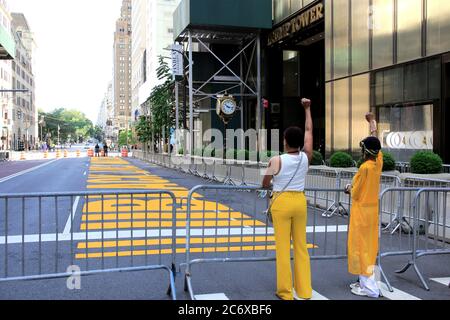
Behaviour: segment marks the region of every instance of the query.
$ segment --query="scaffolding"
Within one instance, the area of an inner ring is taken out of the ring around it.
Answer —
[[[233,96],[239,98],[238,112],[240,110],[240,127],[245,129],[244,116],[244,111],[246,107],[246,102],[250,99],[256,100],[256,129],[263,129],[263,118],[261,84],[261,36],[259,31],[250,32],[246,31],[236,32],[193,29],[187,28],[175,41],[184,46],[185,60],[187,64],[185,72],[185,88],[188,93],[187,97],[179,96],[178,83],[176,87],[176,102],[179,107],[180,100],[189,105],[189,123],[188,132],[194,133],[194,117],[196,113],[201,112],[199,108],[201,102],[210,99],[217,100],[218,96],[233,92]],[[195,43],[196,51],[206,53],[217,63],[217,68],[206,81],[194,81],[195,67],[201,66],[201,62],[196,64],[193,58]],[[219,57],[220,53],[216,52],[210,46],[215,44],[227,45],[239,48],[236,54],[230,59],[224,60]],[[189,149],[191,154],[195,145],[194,134],[190,134]],[[238,71],[230,65],[238,60],[239,66]],[[219,90],[214,90],[215,84],[224,87]],[[224,72],[228,73],[228,77],[220,74]],[[209,108],[208,112],[213,111]]]

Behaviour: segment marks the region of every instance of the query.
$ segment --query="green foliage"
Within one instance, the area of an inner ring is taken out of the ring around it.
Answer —
[[[104,141],[105,137],[104,131],[103,130],[100,126],[96,125],[94,128],[92,137],[97,140],[100,141]]]
[[[259,161],[259,153],[256,151],[250,151],[249,153],[249,157],[250,161]]]
[[[203,152],[203,156],[208,158],[210,157],[214,157],[215,155],[215,149],[211,147],[208,147],[204,148]]]
[[[137,136],[139,142],[143,143],[147,143],[151,141],[152,133],[152,129],[150,121],[151,120],[146,117],[140,117],[139,121],[136,126],[135,129]]]
[[[195,149],[194,150],[194,155],[197,156],[202,157],[203,155],[203,149],[199,148]]]
[[[311,165],[316,166],[324,165],[323,164],[323,157],[321,153],[317,151],[313,151],[313,156],[312,160]]]
[[[132,145],[136,144],[136,140],[134,138],[131,130],[128,130],[128,140],[127,139],[127,131],[125,130],[124,130],[119,133],[119,147]]]
[[[151,128],[150,134],[153,131],[156,138],[162,137],[162,132],[166,131],[166,139],[169,138],[167,133],[170,132],[170,128],[175,127],[175,121],[174,98],[173,93],[174,85],[169,66],[162,56],[159,56],[159,66],[156,71],[157,73],[158,79],[163,81],[163,83],[153,88],[148,101],[150,106],[151,116],[151,120],[150,124]]]
[[[250,154],[248,150],[238,150],[237,153],[237,159],[240,160],[247,160],[247,161],[249,160],[249,156]]]
[[[361,157],[357,162],[357,168],[359,169],[362,165],[364,162],[364,161]]]
[[[226,159],[237,159],[238,154],[238,150],[234,149],[227,149],[226,154]]]
[[[424,152],[419,152],[414,155],[410,161],[411,165],[411,172],[418,174],[437,174],[442,172],[442,168],[443,162],[440,156],[430,151],[422,151]]]
[[[383,153],[383,172],[390,171],[394,171],[396,167],[395,159],[393,157],[390,153],[384,152]],[[358,160],[357,165],[358,170],[364,162],[364,161],[362,158]]]
[[[330,166],[336,168],[349,168],[354,166],[354,164],[352,156],[344,152],[335,152],[330,159]]]
[[[45,124],[42,129],[43,131],[43,139],[51,136],[51,140],[57,142],[58,138],[58,125],[60,129],[59,132],[60,143],[71,141],[78,142],[82,142],[90,137],[94,137],[95,135],[103,137],[103,132],[99,127],[95,131],[92,121],[87,118],[84,113],[76,110],[69,110],[62,108],[60,108],[48,113],[41,110],[38,111],[38,116],[39,120],[43,118]]]
[[[396,167],[395,159],[394,158],[390,153],[384,152],[383,153],[383,172],[388,171],[394,171]]]

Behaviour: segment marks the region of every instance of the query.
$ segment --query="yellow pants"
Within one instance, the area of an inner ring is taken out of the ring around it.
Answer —
[[[310,258],[307,246],[306,230],[307,218],[307,205],[304,193],[296,192],[283,192],[282,195],[275,193],[273,199],[272,212],[276,244],[277,291],[277,296],[284,300],[293,300],[293,286],[299,298],[306,299],[312,299],[311,275]],[[293,240],[294,248],[294,282],[292,278],[291,261],[291,239]]]

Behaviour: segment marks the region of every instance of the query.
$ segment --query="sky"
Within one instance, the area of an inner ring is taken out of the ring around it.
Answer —
[[[8,0],[9,7],[11,12],[19,12],[24,14],[34,35],[37,47],[34,57],[34,71],[36,87],[36,107],[45,111],[50,111],[61,107],[82,111],[95,124],[100,106],[107,88],[108,82],[112,80],[113,60],[113,46],[115,23],[120,16],[121,0]]]

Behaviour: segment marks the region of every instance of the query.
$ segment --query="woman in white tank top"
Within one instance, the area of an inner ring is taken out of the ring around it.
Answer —
[[[310,259],[307,247],[306,234],[307,212],[307,203],[304,193],[306,176],[313,153],[313,124],[311,114],[311,101],[307,99],[302,99],[302,104],[305,110],[305,135],[300,128],[294,127],[286,129],[284,136],[284,149],[287,154],[271,159],[268,169],[263,181],[263,187],[267,189],[273,184],[273,197],[271,205],[276,245],[277,289],[276,296],[282,300],[305,299],[311,299],[312,295]],[[292,276],[291,265],[291,239],[294,245],[294,281]]]

